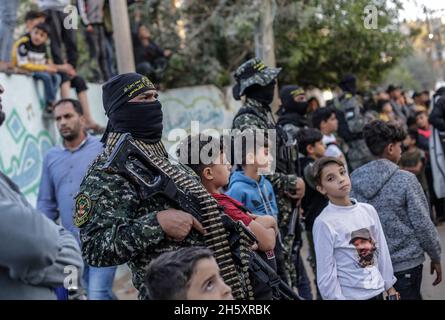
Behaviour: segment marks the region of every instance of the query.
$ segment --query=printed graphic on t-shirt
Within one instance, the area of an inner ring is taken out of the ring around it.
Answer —
[[[370,232],[367,228],[361,228],[363,229],[356,230],[351,233],[351,237],[350,244],[354,245],[357,251],[358,257],[358,263],[360,267],[364,268],[369,267],[374,265],[374,257],[376,249],[376,243],[372,238]]]

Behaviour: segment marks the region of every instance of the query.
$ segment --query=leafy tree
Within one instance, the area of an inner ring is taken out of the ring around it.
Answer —
[[[397,1],[341,0],[326,0],[286,1],[278,1],[279,10],[275,24],[275,33],[278,64],[284,67],[285,71],[281,81],[295,83],[315,85],[319,87],[326,87],[337,83],[345,73],[354,73],[359,79],[361,84],[372,84],[380,81],[385,71],[394,66],[399,59],[410,52],[405,37],[398,31],[397,14],[402,5]],[[363,9],[372,3],[378,9],[378,29],[367,29],[364,25],[365,14]],[[394,8],[388,7],[391,1]]]

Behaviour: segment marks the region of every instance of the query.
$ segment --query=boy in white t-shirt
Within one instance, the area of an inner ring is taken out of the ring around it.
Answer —
[[[313,234],[317,266],[317,283],[323,299],[332,300],[383,300],[383,293],[385,290],[390,299],[398,299],[399,295],[393,287],[396,280],[394,276],[390,255],[385,238],[377,212],[371,205],[359,202],[349,197],[351,183],[342,161],[334,157],[326,157],[316,161],[313,168],[313,175],[318,191],[329,198],[329,204],[316,219],[313,228]]]

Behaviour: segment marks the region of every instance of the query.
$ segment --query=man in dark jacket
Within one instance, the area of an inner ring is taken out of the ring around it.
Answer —
[[[430,124],[434,127],[430,139],[429,148],[430,146],[430,157],[432,172],[434,183],[434,190],[438,198],[445,198],[445,159],[444,155],[445,145],[445,87],[440,87],[433,96],[433,109],[430,115],[429,120]]]

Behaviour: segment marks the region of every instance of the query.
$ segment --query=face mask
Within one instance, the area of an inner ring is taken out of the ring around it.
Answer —
[[[307,101],[303,101],[305,102],[293,102],[291,106],[291,110],[295,110],[298,114],[303,115],[305,115],[307,111],[309,105]]]
[[[258,85],[254,85],[246,89],[245,93],[248,98],[255,100],[263,104],[264,105],[270,105],[272,102],[274,97],[275,89],[275,81],[272,81],[271,83],[263,87],[263,86]]]
[[[163,125],[162,123],[163,119],[162,104],[157,100],[153,102],[137,102],[139,103],[130,102],[126,103],[123,107],[118,109],[110,115],[110,120],[112,128],[112,131],[120,133],[131,133],[134,138],[144,140],[148,142],[153,143],[160,141],[162,136]]]

